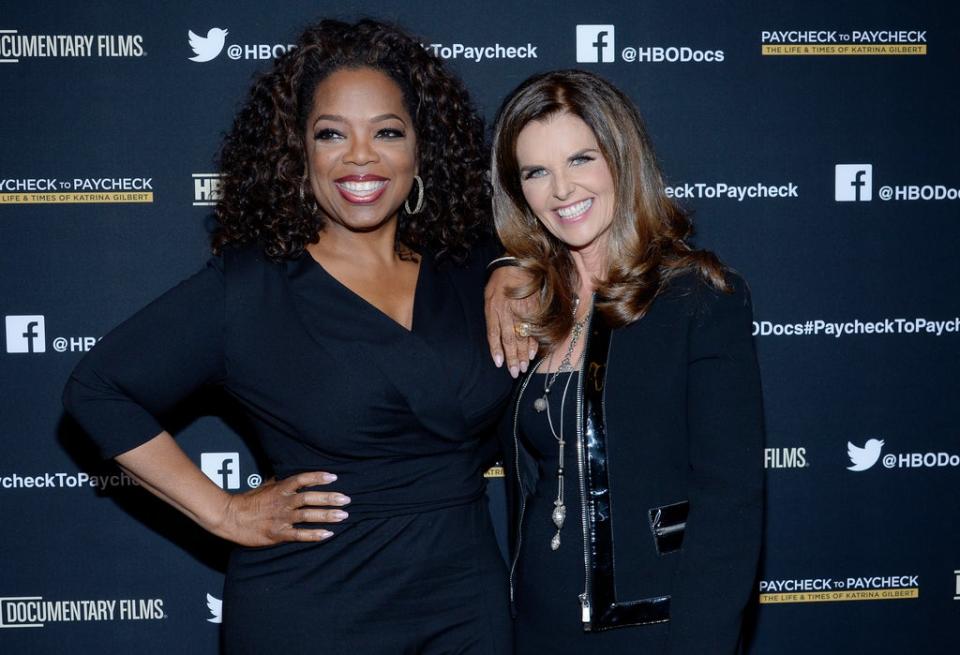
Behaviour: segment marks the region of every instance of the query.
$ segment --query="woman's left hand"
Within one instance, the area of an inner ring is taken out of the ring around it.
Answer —
[[[485,312],[488,343],[491,354],[497,367],[502,366],[505,362],[512,377],[517,378],[521,372],[526,372],[529,363],[537,354],[539,343],[531,336],[520,336],[523,332],[523,317],[531,314],[535,308],[533,297],[517,300],[509,298],[505,292],[509,288],[521,286],[528,281],[526,273],[516,267],[510,266],[502,266],[493,271],[485,288]]]
[[[315,527],[296,527],[301,524],[339,523],[348,517],[348,513],[341,508],[350,503],[350,498],[335,491],[328,492],[316,491],[313,487],[327,485],[336,480],[336,476],[322,471],[312,471],[295,475],[280,481],[271,478],[256,488],[243,493],[229,495],[220,521],[211,530],[216,534],[235,543],[249,547],[263,547],[289,541],[306,542],[319,542],[334,536],[332,531]]]

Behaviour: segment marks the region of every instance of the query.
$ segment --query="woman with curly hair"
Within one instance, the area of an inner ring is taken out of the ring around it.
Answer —
[[[749,293],[743,280],[709,252],[690,247],[691,221],[665,194],[663,180],[641,117],[627,96],[594,73],[570,70],[541,74],[526,81],[506,100],[495,125],[493,164],[494,217],[501,240],[528,278],[514,293],[540,301],[527,320],[542,345],[541,356],[518,387],[503,433],[513,533],[510,590],[516,613],[516,652],[561,654],[732,655],[742,648],[741,628],[757,569],[761,542],[763,418],[758,368],[753,344]]]
[[[213,533],[238,544],[230,557],[224,592],[224,644],[226,653],[507,653],[510,643],[505,574],[486,510],[481,465],[489,444],[481,440],[507,400],[511,380],[487,358],[482,296],[489,214],[482,126],[464,88],[420,42],[389,25],[367,20],[352,24],[326,20],[304,31],[296,46],[257,81],[222,150],[223,191],[210,264],[111,332],[76,367],[64,392],[65,406],[103,450],[151,490]],[[160,422],[165,413],[187,395],[208,384],[222,387],[246,411],[277,478],[247,493],[229,495],[216,486],[189,460]],[[317,489],[335,480],[340,493]]]

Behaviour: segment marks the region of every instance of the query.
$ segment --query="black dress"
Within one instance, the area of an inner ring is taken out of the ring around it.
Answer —
[[[583,632],[579,596],[584,588],[584,561],[581,499],[576,458],[577,373],[561,373],[551,387],[549,405],[554,431],[550,429],[546,414],[534,410],[534,401],[543,395],[546,375],[536,372],[519,400],[519,435],[527,449],[536,459],[538,476],[534,493],[528,497],[524,515],[523,540],[514,572],[515,601],[517,616],[514,628],[516,654],[549,653],[553,655],[610,655],[635,652],[639,642],[636,627],[598,632]],[[559,436],[561,422],[564,427],[564,497],[566,516],[562,530],[560,548],[551,550],[551,540],[557,532],[551,517],[557,495],[558,443],[554,432]],[[643,645],[649,647],[656,645],[650,652],[659,653],[666,644],[668,624],[643,626]],[[560,399],[569,379],[563,416]]]
[[[508,375],[494,368],[487,353],[482,309],[483,257],[475,257],[469,266],[439,265],[424,255],[417,283],[411,332],[332,278],[308,253],[289,263],[270,263],[255,249],[230,250],[113,331],[79,364],[65,390],[65,406],[109,457],[125,452],[162,431],[158,418],[198,387],[217,383],[245,407],[278,479],[303,471],[324,470],[338,474],[335,489],[352,497],[347,521],[329,527],[336,535],[322,543],[291,543],[265,548],[235,548],[228,566],[224,593],[224,643],[227,654],[248,653],[508,653],[511,647],[505,572],[486,509],[481,467],[486,431],[499,415],[511,387]]]

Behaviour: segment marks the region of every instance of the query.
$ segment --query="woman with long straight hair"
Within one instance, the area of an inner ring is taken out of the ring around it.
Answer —
[[[617,653],[730,655],[740,650],[744,611],[751,596],[760,552],[763,487],[761,390],[751,330],[751,306],[746,283],[711,253],[690,245],[691,221],[665,194],[663,180],[647,133],[635,106],[620,90],[593,73],[572,70],[541,74],[521,84],[501,107],[494,132],[492,176],[495,220],[500,239],[528,280],[513,292],[537,301],[523,328],[541,341],[540,356],[519,385],[503,430],[512,538],[510,592],[516,614],[515,645],[518,653]]]

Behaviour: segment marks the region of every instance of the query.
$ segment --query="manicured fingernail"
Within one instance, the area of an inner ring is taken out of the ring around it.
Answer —
[[[509,368],[510,373],[513,378],[517,378],[519,374],[519,370],[517,366],[515,365]]]
[[[526,361],[521,361],[520,364],[520,370],[525,373],[527,371],[528,367],[528,362]]]
[[[336,480],[337,480],[337,475],[330,473],[325,473],[322,475],[322,479],[326,482],[332,482]]]
[[[321,530],[318,532],[320,539],[326,539],[334,535],[333,534],[333,533],[329,531],[325,530]]]
[[[341,510],[335,510],[331,512],[332,517],[338,520],[342,520],[346,519],[350,515],[346,512]]]
[[[532,360],[536,358],[537,352],[538,352],[536,348],[531,348],[529,352],[529,356],[530,360]]]
[[[500,368],[503,364],[503,358],[502,354],[498,353],[494,355],[494,361],[497,368]]]
[[[340,504],[345,504],[343,505],[350,503],[351,501],[350,497],[340,494],[335,497],[336,502]]]

